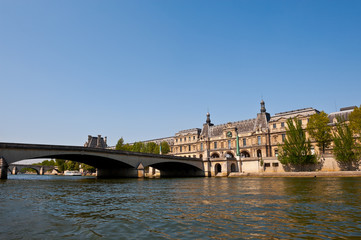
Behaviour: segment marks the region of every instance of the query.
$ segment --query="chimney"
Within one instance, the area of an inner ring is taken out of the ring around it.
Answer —
[[[107,146],[107,137],[105,136],[104,138],[105,146]]]
[[[97,142],[97,147],[101,147],[101,135],[98,135]]]

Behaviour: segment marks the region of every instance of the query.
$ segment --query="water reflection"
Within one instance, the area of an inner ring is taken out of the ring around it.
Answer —
[[[4,214],[0,218],[0,239],[39,238],[72,239],[76,238],[85,239],[141,239],[145,238],[168,239],[233,239],[307,238],[316,237],[320,238],[359,237],[361,230],[360,187],[361,179],[357,178],[197,178],[175,179],[142,179],[100,180],[92,178],[86,179],[81,178],[73,179],[55,177],[47,179],[18,179],[14,177],[0,183],[0,208]]]

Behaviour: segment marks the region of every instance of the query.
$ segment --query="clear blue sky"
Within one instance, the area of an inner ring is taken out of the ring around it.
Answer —
[[[306,0],[302,1],[276,1],[238,0],[234,1],[162,0],[97,1],[87,0],[64,0],[60,1],[38,0],[0,0],[0,98],[1,104],[0,141],[72,145],[82,145],[87,139],[87,134],[108,136],[109,145],[114,145],[121,136],[128,142],[171,136],[180,130],[202,126],[206,118],[206,112],[210,110],[212,122],[217,124],[254,118],[259,111],[261,98],[265,99],[267,111],[272,114],[307,107],[333,112],[341,107],[361,104],[361,1]]]

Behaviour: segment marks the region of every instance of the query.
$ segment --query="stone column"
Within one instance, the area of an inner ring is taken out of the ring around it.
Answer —
[[[242,170],[242,166],[241,157],[240,156],[236,156],[237,164],[239,173],[240,172],[241,174]]]
[[[11,172],[12,172],[13,175],[16,175],[18,171],[17,172],[17,168],[18,167],[14,166]]]
[[[148,173],[148,177],[151,177],[149,178],[153,177],[153,176],[155,173],[155,169],[153,167],[149,167]]]
[[[138,178],[144,178],[145,174],[144,173],[144,167],[142,163],[140,163],[137,168]]]
[[[4,158],[0,158],[0,179],[7,179],[8,164],[7,163]]]

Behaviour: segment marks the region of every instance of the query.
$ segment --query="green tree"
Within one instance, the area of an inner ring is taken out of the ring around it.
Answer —
[[[122,136],[118,141],[115,147],[116,150],[123,150],[124,140]]]
[[[317,145],[322,151],[322,153],[325,153],[325,148],[329,147],[330,144],[332,140],[331,128],[332,127],[328,125],[329,121],[328,116],[323,110],[321,113],[312,115],[309,120],[308,124],[307,125],[307,130],[312,138],[314,138],[317,143]]]
[[[162,152],[162,154],[168,154],[170,151],[170,147],[168,143],[166,141],[162,141],[160,144]]]
[[[96,172],[96,168],[92,166],[82,163],[81,166],[81,167],[84,171],[93,172],[91,173]]]
[[[288,165],[299,168],[305,165],[310,164],[316,164],[316,156],[311,153],[311,145],[310,141],[306,139],[306,135],[302,128],[300,121],[296,118],[287,120],[286,137],[283,145],[280,146],[281,150],[279,156],[280,162],[285,165]]]
[[[135,152],[144,152],[145,150],[145,144],[142,142],[135,142],[133,145],[132,151]]]
[[[79,170],[79,163],[77,162],[68,160],[67,162],[66,160],[66,170],[71,170],[71,171],[75,170]]]
[[[360,161],[360,152],[359,148],[361,147],[357,144],[352,132],[351,127],[344,122],[343,121],[339,121],[336,126],[336,130],[333,135],[334,137],[334,149],[333,149],[335,157],[340,166],[344,170],[354,170],[358,169]]]
[[[152,142],[148,142],[145,146],[145,153],[148,153],[159,154],[159,147],[156,143]]]
[[[125,144],[123,145],[121,150],[126,151],[133,151],[133,146],[127,143],[128,144]]]
[[[58,166],[58,170],[61,172],[64,172],[66,169],[66,165],[65,160],[59,159],[55,159],[56,166]]]
[[[361,104],[360,107],[356,107],[353,112],[352,111],[349,117],[350,125],[351,130],[355,133],[354,134],[359,134],[359,137],[361,137]]]

